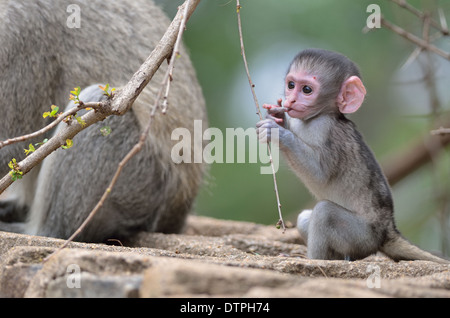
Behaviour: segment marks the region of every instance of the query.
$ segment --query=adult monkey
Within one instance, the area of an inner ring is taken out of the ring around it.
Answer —
[[[85,88],[79,98],[84,102],[97,101],[105,98],[96,83],[107,83],[116,88],[126,83],[162,37],[170,22],[160,9],[149,0],[103,2],[98,0],[63,1],[59,0],[13,1],[0,0],[0,139],[2,140],[34,131],[45,125],[42,115],[52,104],[63,105],[67,103],[69,91],[78,86]],[[163,68],[154,75],[153,80],[140,95],[129,112],[120,117],[113,116],[79,133],[74,140],[74,147],[67,151],[57,151],[44,160],[43,164],[15,184],[15,199],[0,204],[0,219],[14,223],[0,222],[0,229],[21,231],[25,233],[66,238],[74,232],[99,200],[119,162],[137,141],[142,129],[146,125],[149,113],[164,72]],[[139,230],[170,232],[180,232],[203,178],[204,166],[200,164],[174,164],[171,159],[171,131],[178,127],[186,127],[192,132],[195,118],[206,121],[206,112],[202,93],[186,51],[182,48],[169,98],[170,108],[166,115],[155,117],[146,145],[125,167],[115,187],[102,208],[77,239],[85,241],[102,241],[109,238],[123,238]],[[29,142],[0,148],[0,174],[5,175],[9,171],[7,164],[13,157],[19,160]],[[110,126],[113,132],[105,138],[99,131],[102,126]],[[76,4],[80,9],[79,25],[72,20]],[[22,216],[29,211],[28,221],[23,222]]]
[[[395,260],[426,260],[444,263],[449,262],[416,247],[403,238],[395,226],[392,195],[386,179],[373,154],[354,125],[344,114],[355,112],[362,104],[366,91],[361,79],[358,67],[346,57],[338,53],[319,49],[308,49],[299,53],[292,61],[285,79],[285,100],[283,106],[280,98],[277,105],[264,104],[264,108],[268,109],[268,118],[257,123],[259,139],[265,142],[270,139],[272,128],[279,129],[279,145],[289,164],[319,202],[312,210],[306,210],[299,214],[297,225],[298,229],[308,246],[308,257],[316,259],[341,259],[354,260],[363,258],[380,251]]]

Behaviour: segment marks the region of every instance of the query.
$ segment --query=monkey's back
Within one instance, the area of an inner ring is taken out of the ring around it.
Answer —
[[[376,231],[376,235],[381,245],[393,232],[397,233],[394,218],[394,211],[393,200],[390,188],[386,178],[372,151],[366,143],[363,137],[353,122],[341,114],[340,116],[334,118],[335,121],[330,132],[334,138],[329,138],[330,142],[325,143],[326,149],[325,151],[329,157],[334,157],[334,160],[327,160],[327,164],[336,164],[329,170],[334,172],[330,177],[329,183],[333,189],[327,193],[332,193],[331,201],[335,202],[358,215],[366,219]],[[347,167],[344,169],[339,167]]]
[[[149,0],[103,2],[99,0],[50,0],[30,1],[20,0],[8,3],[0,3],[0,9],[4,10],[0,24],[0,64],[3,72],[0,76],[0,89],[1,107],[7,115],[1,120],[0,138],[11,137],[34,131],[46,124],[41,114],[53,104],[64,106],[68,101],[69,91],[78,85],[82,88],[98,83],[109,83],[111,87],[123,87],[151,52],[166,30],[170,22],[160,9]],[[156,231],[177,232],[182,228],[186,216],[192,205],[204,174],[204,166],[200,164],[175,164],[171,159],[171,132],[177,127],[187,127],[192,133],[194,119],[202,119],[204,129],[207,125],[204,99],[193,68],[186,51],[182,48],[181,56],[176,65],[167,114],[155,117],[146,146],[124,170],[117,186],[96,220],[78,240],[98,241],[112,236],[122,237],[141,229]],[[39,175],[38,192],[32,201],[31,213],[41,214],[43,218],[36,233],[52,236],[67,237],[78,227],[95,205],[109,182],[119,162],[137,141],[140,132],[145,125],[166,66],[162,66],[128,113],[123,116],[110,118],[87,129],[74,138],[74,147],[66,151],[59,150],[48,159]],[[80,9],[80,26],[73,28],[68,27],[69,12],[67,8],[75,3]],[[112,130],[111,136],[104,137],[98,132],[99,128],[108,124]],[[24,145],[18,145],[8,149],[19,160]],[[11,156],[0,149],[0,160]],[[17,122],[27,123],[20,126]]]

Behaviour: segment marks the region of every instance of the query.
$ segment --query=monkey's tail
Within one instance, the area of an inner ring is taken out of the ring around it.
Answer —
[[[402,237],[398,236],[384,244],[381,248],[381,252],[382,252],[391,258],[395,261],[406,260],[420,260],[431,261],[443,264],[450,264],[450,261],[436,256],[428,252],[427,252],[412,244]]]

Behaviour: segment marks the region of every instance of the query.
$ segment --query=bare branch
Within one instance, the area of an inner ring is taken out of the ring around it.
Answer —
[[[407,10],[418,17],[423,20],[427,18],[427,14],[419,10],[408,3],[404,0],[391,0],[391,2],[393,2],[399,6]],[[445,18],[443,14],[441,9],[439,12],[438,10],[440,17],[440,22],[442,23],[439,23],[433,19],[430,19],[430,24],[444,35],[449,35],[449,32]]]
[[[390,184],[392,186],[414,171],[415,171],[432,160],[435,156],[449,145],[450,145],[450,134],[444,134],[438,137],[432,132],[433,136],[429,136],[425,138],[422,136],[412,143],[413,144],[406,149],[395,154],[394,157],[385,160],[385,164],[383,164],[383,169]],[[439,134],[443,133],[439,128]]]
[[[448,60],[450,60],[450,53],[446,52],[422,39],[413,34],[408,32],[400,27],[388,21],[382,17],[381,20],[381,24],[385,27],[396,33],[415,44],[424,49],[432,52],[439,55]]]
[[[168,69],[164,77],[161,87],[166,86],[165,95],[164,93],[163,102],[162,113],[166,113],[168,106],[168,97],[170,89],[170,85],[173,79],[173,72],[174,66],[176,59],[180,56],[179,49],[187,21],[188,17],[188,10],[190,6],[190,0],[188,0],[184,11],[183,12],[182,19],[172,53]],[[147,132],[150,128],[150,122],[148,125]],[[196,5],[192,8],[195,9]],[[160,91],[162,93],[162,87]],[[148,135],[146,133],[145,137]]]
[[[241,54],[243,58],[245,68],[252,93],[256,109],[256,112],[259,116],[262,121],[263,118],[260,109],[258,101],[254,88],[255,86],[252,81],[250,75],[248,65],[246,58],[244,44],[243,39],[241,22],[240,13],[241,8],[240,1],[236,0],[237,2],[237,8],[236,6],[238,21],[238,25],[240,41],[241,49]],[[277,184],[275,168],[274,167],[272,154],[271,149],[269,143],[267,145],[272,171],[274,183],[274,188],[276,196],[279,216],[279,220],[277,225],[282,227],[284,233],[286,229],[285,223],[282,216],[281,209],[281,203],[279,198],[279,194]]]
[[[171,56],[173,47],[177,37],[179,28],[183,17],[182,13],[187,5],[186,1],[179,9],[178,13],[170,25],[168,29],[156,47],[127,84],[109,100],[99,104],[103,107],[90,111],[81,117],[86,124],[82,126],[75,122],[61,130],[58,134],[54,136],[47,142],[26,158],[18,163],[18,167],[24,175],[29,172],[32,168],[38,164],[46,157],[65,143],[67,139],[71,139],[82,130],[97,122],[101,121],[111,115],[122,115],[127,112],[138,96],[154,75],[163,61]],[[0,194],[10,185],[14,182],[8,173],[0,181]],[[186,17],[189,18],[192,14],[200,0],[192,0],[192,2],[188,7]]]
[[[417,59],[417,58],[423,50],[422,48],[418,47],[416,47],[412,53],[410,55],[406,61],[400,68],[401,69],[406,69],[413,61]],[[420,82],[422,81],[421,79]]]
[[[172,54],[175,40],[179,32],[179,27],[183,18],[183,10],[187,4],[187,0],[179,9],[177,16],[174,19],[166,32],[156,47],[139,69],[132,77],[126,86],[122,89],[120,94],[113,99],[112,104],[112,110],[114,114],[121,115],[125,113],[131,106],[137,97],[148,83],[163,61],[170,58]],[[187,20],[191,16],[200,0],[194,0],[188,8],[186,15]]]
[[[43,159],[66,143],[66,139],[73,139],[79,132],[97,122],[105,119],[110,113],[106,111],[108,108],[110,101],[105,102],[107,103],[101,103],[102,107],[96,110],[91,110],[80,118],[86,123],[82,126],[75,120],[65,127],[34,152],[18,163],[19,170],[25,175],[27,173],[34,167],[40,163]],[[0,194],[13,183],[13,181],[10,175],[6,174],[0,181]]]
[[[4,147],[18,142],[22,142],[39,136],[44,134],[48,132],[55,127],[62,121],[67,117],[75,114],[82,109],[86,109],[90,108],[94,109],[98,109],[103,106],[101,102],[93,102],[89,103],[81,103],[77,106],[59,115],[55,120],[45,127],[35,132],[25,135],[13,138],[0,142],[0,149]]]
[[[430,133],[433,135],[439,135],[446,134],[450,134],[450,128],[439,127],[441,128],[434,130],[433,129]]]
[[[445,35],[449,35],[448,25],[446,19],[446,18],[442,9],[443,8],[439,8],[438,11],[439,16],[441,25],[441,29],[446,30],[445,34],[443,31],[444,36]]]

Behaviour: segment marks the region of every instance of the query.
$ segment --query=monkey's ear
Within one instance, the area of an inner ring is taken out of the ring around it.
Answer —
[[[352,113],[358,110],[363,102],[366,92],[366,90],[360,78],[356,76],[351,76],[342,84],[341,89],[338,95],[337,100],[337,105],[341,113]]]

